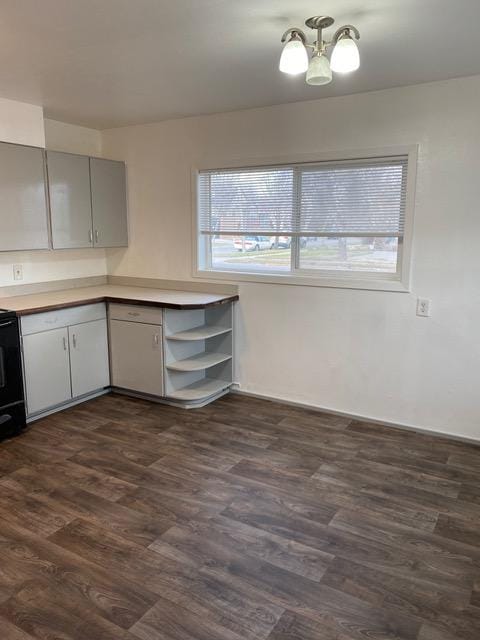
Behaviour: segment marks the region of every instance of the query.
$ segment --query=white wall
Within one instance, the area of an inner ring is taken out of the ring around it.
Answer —
[[[51,149],[97,156],[101,154],[101,135],[99,131],[73,125],[43,119],[43,111],[41,107],[0,99],[0,140],[5,141],[43,147]],[[0,253],[0,287],[72,278],[105,275],[107,267],[105,250],[98,249],[82,250],[15,252]],[[23,264],[23,281],[13,281],[13,264]]]
[[[94,156],[100,156],[102,149],[102,135],[100,131],[81,126],[73,125],[49,119],[44,119],[46,147],[51,150],[75,153]]]
[[[45,138],[43,120],[43,107],[1,98],[0,99],[0,141],[43,147],[45,145]]]
[[[478,146],[480,141],[480,76],[399,89],[104,131],[104,154],[127,160],[130,198],[131,248],[108,252],[109,271],[113,274],[182,279],[192,278],[190,167],[203,161],[248,158],[419,143],[412,294],[260,284],[241,284],[237,334],[238,344],[237,379],[244,390],[359,415],[480,439],[480,342],[477,322],[480,314],[480,213],[480,166]],[[432,318],[415,317],[416,296],[432,298]]]

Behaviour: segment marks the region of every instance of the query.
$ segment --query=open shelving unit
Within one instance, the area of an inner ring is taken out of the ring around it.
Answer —
[[[176,310],[166,309],[164,319],[164,376],[166,401],[186,407],[195,407],[202,406],[227,392],[233,382],[233,303],[221,305],[193,310]]]
[[[232,329],[214,325],[212,326],[205,325],[200,327],[196,327],[178,332],[169,336],[169,340],[184,341],[194,341],[203,340],[230,332]]]

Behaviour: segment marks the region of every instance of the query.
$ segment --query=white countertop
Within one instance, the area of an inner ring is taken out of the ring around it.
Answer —
[[[236,295],[224,295],[174,290],[166,290],[151,288],[105,284],[95,286],[0,298],[0,308],[15,311],[20,315],[39,312],[97,302],[102,300],[136,304],[145,304],[152,306],[175,308],[201,308],[239,299]]]

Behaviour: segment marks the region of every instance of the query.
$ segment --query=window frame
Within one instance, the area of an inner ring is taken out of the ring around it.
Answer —
[[[418,144],[391,147],[282,156],[263,158],[233,159],[208,161],[191,168],[192,260],[192,277],[210,281],[238,283],[244,282],[374,290],[410,292],[412,243],[413,237],[415,192],[418,154]],[[214,270],[211,263],[211,236],[201,236],[199,232],[199,224],[197,192],[198,174],[202,171],[217,169],[230,169],[246,167],[263,167],[293,164],[300,164],[362,160],[375,160],[403,155],[408,157],[404,234],[398,239],[397,268],[395,274],[353,271],[339,271],[323,269],[314,270],[302,269],[297,266],[300,257],[298,237],[292,237],[291,250],[291,271],[284,273],[273,273],[254,271]]]

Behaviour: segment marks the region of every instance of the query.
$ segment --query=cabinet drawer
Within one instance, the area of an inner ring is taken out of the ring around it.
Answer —
[[[111,320],[120,320],[158,325],[162,325],[162,309],[155,307],[146,307],[134,305],[120,304],[109,304],[109,315]]]
[[[98,304],[86,305],[24,316],[21,319],[21,330],[23,336],[49,330],[101,319],[106,318],[106,308],[104,303],[96,303]]]

